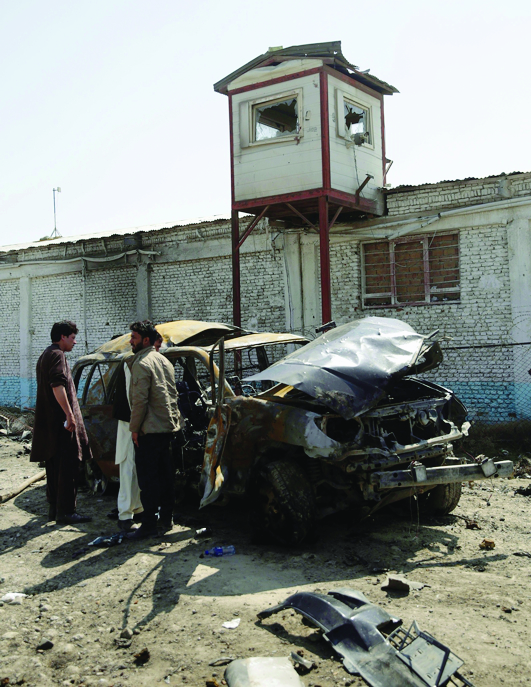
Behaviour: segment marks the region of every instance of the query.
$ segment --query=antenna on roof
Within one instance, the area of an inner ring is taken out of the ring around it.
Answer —
[[[57,192],[61,192],[61,189],[62,188],[58,187],[53,189],[54,214],[54,230],[50,236],[50,238],[56,238],[61,237],[61,234],[57,231],[56,224],[56,212],[55,193]]]

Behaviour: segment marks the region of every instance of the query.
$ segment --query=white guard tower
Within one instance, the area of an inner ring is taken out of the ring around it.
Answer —
[[[341,43],[337,41],[269,50],[215,84],[214,90],[229,96],[231,151],[233,268],[234,325],[241,326],[239,262],[239,249],[260,218],[281,219],[300,226],[306,224],[320,233],[320,261],[323,323],[331,319],[329,248],[329,231],[342,212],[342,220],[383,215],[383,193],[386,169],[383,96],[395,93],[397,89],[350,64],[342,55]],[[239,233],[239,211],[256,215],[242,238]]]

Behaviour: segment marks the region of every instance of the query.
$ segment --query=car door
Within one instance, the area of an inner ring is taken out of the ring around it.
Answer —
[[[125,365],[124,361],[99,361],[81,370],[76,377],[81,410],[88,436],[93,457],[104,474],[109,477],[114,477],[118,475],[118,469],[115,463],[117,420],[113,418],[113,397],[116,386],[116,381],[120,366]]]
[[[207,431],[205,450],[200,485],[200,490],[203,494],[201,499],[200,508],[205,506],[217,500],[223,488],[224,483],[228,476],[224,470],[222,462],[224,449],[230,425],[231,413],[230,407],[224,403],[225,391],[225,362],[224,341],[222,337],[212,348],[209,355],[210,379],[212,399],[212,416]],[[214,371],[214,355],[217,349],[219,353],[219,375],[217,381]]]

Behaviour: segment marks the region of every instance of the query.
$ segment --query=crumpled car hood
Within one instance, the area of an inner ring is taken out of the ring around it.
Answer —
[[[383,397],[390,383],[399,377],[422,372],[437,366],[442,359],[442,354],[438,343],[414,331],[408,324],[392,318],[368,317],[335,328],[261,372],[250,377],[245,381],[268,380],[292,386],[318,400],[346,419],[356,417],[370,408]]]

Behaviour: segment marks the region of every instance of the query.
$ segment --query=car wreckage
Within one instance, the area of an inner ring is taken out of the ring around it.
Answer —
[[[186,420],[185,441],[176,476],[180,486],[199,485],[200,507],[238,497],[246,498],[254,528],[286,544],[298,544],[314,531],[317,518],[342,509],[356,508],[364,517],[393,502],[414,496],[421,511],[446,515],[458,505],[462,482],[512,474],[512,461],[464,463],[453,455],[453,444],[468,432],[467,411],[451,390],[416,376],[437,367],[443,358],[436,332],[424,337],[403,322],[390,318],[368,317],[332,329],[310,342],[298,335],[243,332],[228,325],[190,321],[167,323],[158,327],[164,341],[161,351],[175,365],[180,409]],[[127,334],[78,359],[73,372],[96,466],[87,466],[87,475],[97,482],[97,473],[110,478],[118,472],[113,460],[116,423],[112,418],[113,395],[120,368],[129,355]],[[271,364],[271,348],[279,345],[299,348]]]

